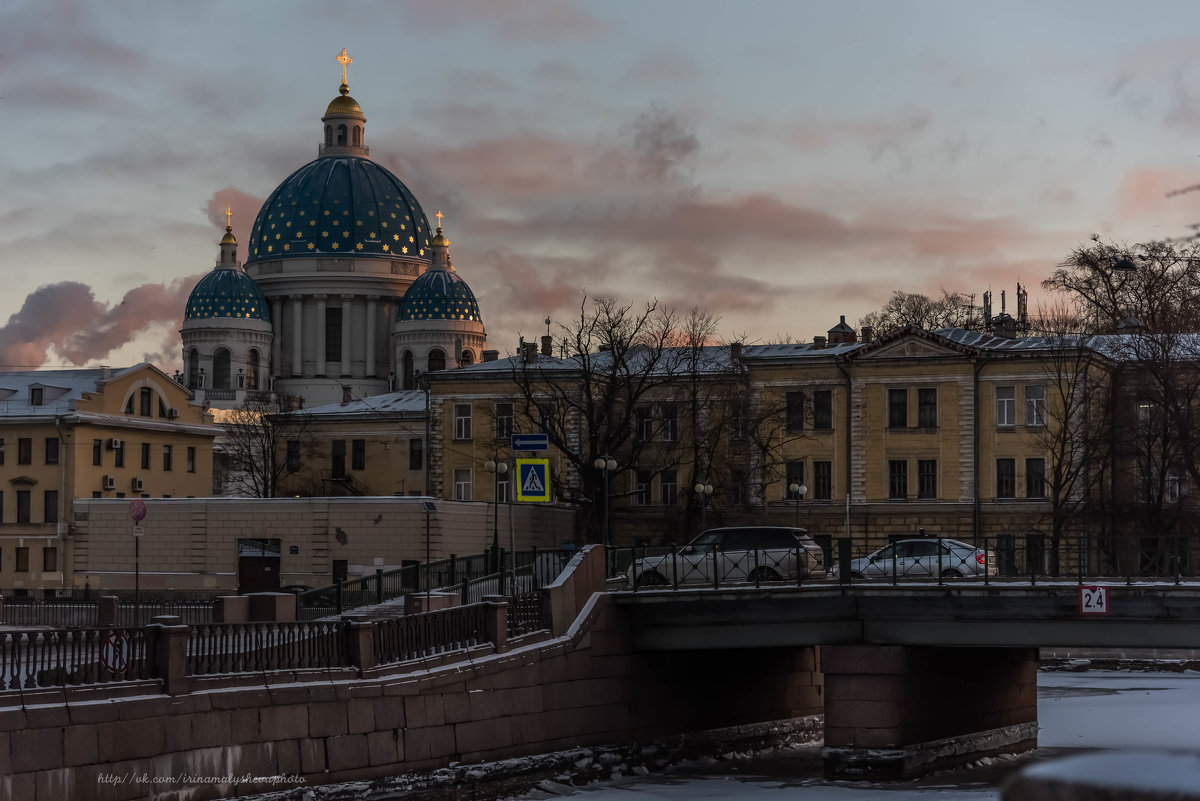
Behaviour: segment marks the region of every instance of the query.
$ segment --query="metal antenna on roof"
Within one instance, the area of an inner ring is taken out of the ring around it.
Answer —
[[[545,323],[547,327],[547,335],[550,335],[551,318],[548,315],[545,319]]]

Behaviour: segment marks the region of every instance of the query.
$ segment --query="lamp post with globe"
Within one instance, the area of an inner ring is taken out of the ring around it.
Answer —
[[[800,503],[807,491],[807,487],[802,483],[794,482],[789,485],[789,490],[793,495],[795,499],[795,526],[799,528],[800,512]]]
[[[700,482],[694,485],[694,489],[700,504],[701,517],[700,518],[700,532],[702,533],[706,528],[706,513],[708,502],[714,490],[713,485]]]
[[[493,571],[497,571],[499,567],[498,520],[499,487],[501,479],[508,473],[508,466],[506,462],[489,459],[484,464],[484,469],[493,475],[493,532],[491,550],[491,562]]]
[[[609,476],[611,472],[617,469],[618,465],[615,459],[607,456],[601,456],[594,459],[593,466],[603,474],[604,518],[603,544],[607,551],[611,538],[610,504],[609,495]]]

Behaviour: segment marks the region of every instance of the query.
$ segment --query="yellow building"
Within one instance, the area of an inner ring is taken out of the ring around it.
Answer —
[[[125,369],[50,370],[0,373],[0,553],[0,587],[6,595],[48,594],[79,584],[73,574],[72,534],[75,497],[193,497],[211,495],[213,478],[212,445],[216,432],[209,414],[190,400],[190,393],[157,368],[144,364]]]

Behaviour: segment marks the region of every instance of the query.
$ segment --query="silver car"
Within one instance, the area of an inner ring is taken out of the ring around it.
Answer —
[[[796,581],[800,579],[825,577],[824,557],[821,548],[800,528],[759,526],[710,529],[702,533],[687,545],[672,553],[661,553],[636,559],[626,573],[630,584],[635,587],[695,584]]]
[[[940,576],[944,578],[979,577],[997,574],[995,554],[957,540],[944,538],[900,539],[865,557],[852,560],[850,564],[851,578],[895,577],[900,578],[928,578]],[[829,574],[834,577],[839,576],[839,566],[834,565]]]

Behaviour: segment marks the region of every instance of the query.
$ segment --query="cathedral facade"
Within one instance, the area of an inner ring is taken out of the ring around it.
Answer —
[[[440,224],[433,232],[419,201],[398,177],[371,160],[365,132],[366,117],[346,84],[347,53],[342,52],[343,82],[321,118],[322,138],[316,159],[297,169],[273,191],[260,209],[249,236],[247,262],[238,264],[235,233],[227,226],[215,269],[197,284],[189,298],[182,327],[184,383],[215,408],[235,408],[250,400],[270,398],[312,406],[343,400],[347,392],[361,398],[415,386],[419,374],[478,362],[487,344],[475,295],[454,270]]]

